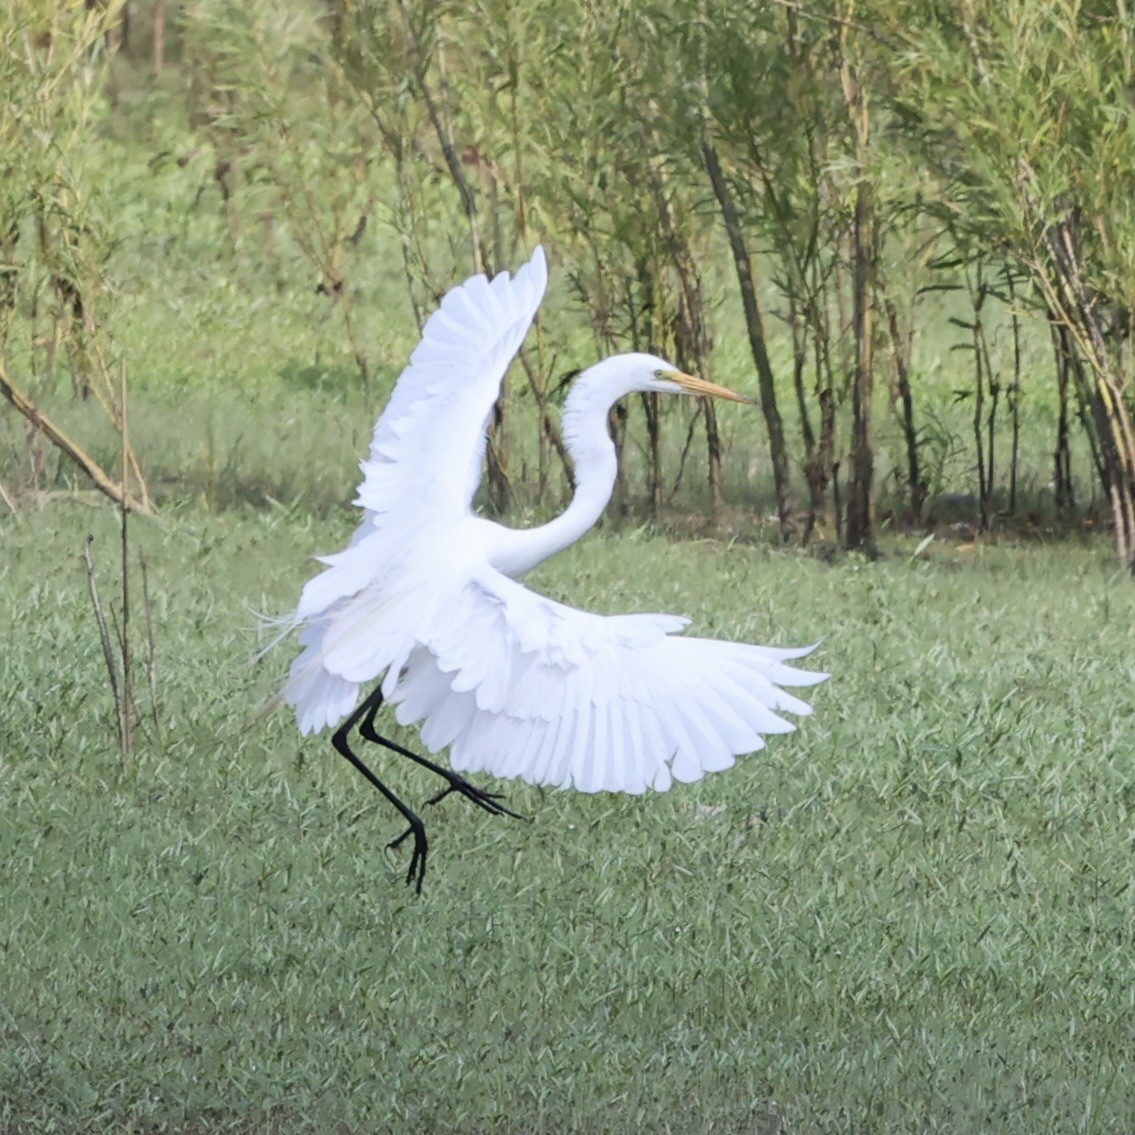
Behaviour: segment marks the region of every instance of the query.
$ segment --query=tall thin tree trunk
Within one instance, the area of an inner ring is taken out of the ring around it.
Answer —
[[[926,487],[921,475],[917,427],[915,421],[910,373],[911,343],[909,337],[901,333],[896,306],[889,295],[884,302],[892,346],[895,367],[896,385],[902,410],[902,426],[906,451],[910,518],[913,524],[920,525],[922,521],[922,510],[926,495]]]
[[[1057,372],[1058,412],[1057,430],[1053,458],[1054,467],[1053,478],[1056,507],[1059,513],[1065,514],[1075,507],[1074,492],[1071,470],[1070,441],[1069,384],[1071,362],[1063,331],[1050,314],[1049,323]],[[1102,468],[1098,473],[1103,480]]]
[[[709,379],[711,340],[705,317],[705,305],[701,278],[688,238],[675,217],[672,200],[666,192],[665,176],[661,168],[651,167],[651,182],[669,256],[678,276],[680,287],[679,301],[673,328],[677,366]],[[722,449],[715,408],[711,400],[703,398],[701,409],[704,415],[707,452],[707,481],[710,491],[712,512],[718,517],[724,504],[722,477]],[[659,503],[661,499],[661,475],[657,481]]]
[[[648,501],[651,516],[657,518],[662,504],[662,473],[661,428],[658,394],[648,392],[641,395],[641,401],[647,426],[648,436],[649,467],[648,474]]]
[[[1116,368],[1099,315],[1098,299],[1085,284],[1080,270],[1078,224],[1074,211],[1051,228],[1047,234],[1056,276],[1055,282],[1042,278],[1040,282],[1050,306],[1058,312],[1074,338],[1085,365],[1078,374],[1082,396],[1090,412],[1103,470],[1103,485],[1111,504],[1117,552],[1123,568],[1135,576],[1135,434],[1127,404],[1125,386]]]
[[[855,349],[855,364],[852,385],[852,412],[850,452],[851,474],[847,487],[846,518],[844,541],[847,548],[875,552],[875,528],[874,465],[872,420],[873,396],[873,320],[871,276],[874,238],[870,187],[864,179],[857,188],[855,220],[852,237],[853,257],[853,334]]]
[[[719,517],[724,505],[724,497],[722,477],[722,447],[714,403],[707,399],[704,404],[705,424],[707,451],[707,478],[711,496],[711,508],[715,517]]]
[[[855,357],[852,391],[852,415],[850,448],[851,474],[847,488],[846,517],[844,541],[846,547],[874,554],[876,537],[872,416],[873,402],[873,305],[876,246],[873,194],[865,164],[870,128],[868,96],[865,87],[860,83],[848,58],[845,39],[841,75],[844,98],[855,134],[858,170],[854,220],[852,231],[852,321]]]
[[[977,287],[970,293],[973,310],[973,322],[969,324],[974,374],[972,427],[978,486],[978,498],[980,517],[980,530],[985,531],[989,526],[989,515],[988,508],[990,488],[989,467],[985,450],[982,427],[987,379],[985,353],[982,349],[983,335],[981,311],[986,293],[981,278],[980,263],[977,270]]]
[[[638,287],[643,300],[640,319],[633,288],[629,280],[626,282],[624,304],[631,317],[632,346],[634,350],[656,353],[665,353],[658,340],[663,336],[658,313],[660,284],[654,273],[653,259],[644,255],[638,262],[637,271]],[[663,473],[661,440],[662,422],[656,395],[643,394],[641,398],[647,428],[649,465],[647,472],[647,495],[651,515],[656,517],[662,500]]]
[[[739,215],[712,141],[706,137],[701,146],[702,160],[717,199],[730,244],[740,291],[751,352],[757,369],[760,402],[768,434],[776,495],[781,539],[788,540],[793,533],[790,469],[783,424],[777,401],[774,378],[767,350],[762,316],[756,293],[752,264]]]

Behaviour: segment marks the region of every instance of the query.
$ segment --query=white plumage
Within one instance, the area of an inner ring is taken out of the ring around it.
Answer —
[[[666,790],[674,780],[692,781],[764,746],[763,736],[794,729],[779,713],[808,714],[809,706],[780,687],[814,685],[827,675],[796,670],[785,663],[809,653],[680,636],[688,620],[664,614],[601,616],[577,610],[529,591],[515,578],[581,536],[599,518],[612,490],[617,464],[606,424],[610,406],[627,393],[650,390],[749,400],[676,370],[663,359],[641,354],[617,356],[588,369],[576,380],[564,409],[563,432],[576,463],[577,491],[564,514],[537,529],[513,530],[474,515],[471,502],[480,479],[488,422],[505,370],[528,330],[546,287],[546,262],[540,248],[516,275],[476,276],[449,292],[428,323],[376,426],[356,502],[364,513],[348,549],[321,559],[327,568],[305,586],[296,613],[302,649],[284,691],[304,734],[337,725],[355,711],[361,687],[377,680],[402,725],[420,722],[422,742],[433,752],[449,746],[453,770],[480,771],[588,792]],[[465,792],[460,777],[450,787]]]

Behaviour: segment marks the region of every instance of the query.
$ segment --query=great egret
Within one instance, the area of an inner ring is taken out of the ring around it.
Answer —
[[[568,509],[555,520],[530,530],[514,530],[473,514],[471,502],[480,480],[488,421],[506,368],[525,336],[546,288],[544,252],[539,248],[514,277],[477,275],[450,291],[430,319],[375,428],[356,503],[364,515],[346,551],[320,558],[327,568],[305,585],[294,617],[303,650],[292,666],[283,698],[295,707],[303,735],[336,726],[332,743],[400,812],[410,826],[390,847],[414,836],[406,883],[422,888],[428,845],[423,822],[361,760],[350,745],[350,731],[415,761],[445,780],[446,787],[430,804],[455,791],[491,813],[515,816],[498,795],[484,791],[457,774],[479,771],[587,792],[660,790],[733,765],[735,756],[764,748],[763,734],[790,732],[794,727],[774,711],[809,714],[809,705],[778,687],[815,685],[827,675],[796,670],[784,663],[810,652],[676,636],[689,620],[659,613],[599,617],[532,593],[515,579],[586,533],[601,516],[616,478],[616,453],[607,429],[610,406],[628,393],[653,391],[751,401],[723,387],[680,372],[664,359],[641,353],[614,356],[584,371],[573,384],[563,412],[563,435],[575,465],[576,489]],[[449,769],[378,735],[374,719],[384,700],[393,703],[399,724],[422,722],[421,740],[432,753],[450,747]],[[377,680],[377,687],[359,703],[360,687]]]

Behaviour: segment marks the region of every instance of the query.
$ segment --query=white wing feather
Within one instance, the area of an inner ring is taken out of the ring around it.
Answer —
[[[377,423],[355,503],[365,509],[362,520],[346,551],[319,558],[328,567],[305,586],[293,620],[304,625],[301,655],[294,661],[283,697],[295,707],[301,732],[315,732],[339,722],[356,704],[360,683],[376,677],[407,652],[397,634],[359,648],[374,623],[373,612],[363,609],[377,601],[397,604],[396,597],[415,586],[412,549],[428,544],[422,528],[468,516],[481,473],[489,417],[504,374],[530,326],[546,289],[547,273],[544,253],[538,246],[529,262],[512,278],[504,271],[490,281],[478,275],[451,290],[425,325],[423,335]],[[328,659],[344,656],[353,645],[373,666],[337,666]]]
[[[397,382],[388,405],[377,422],[356,503],[368,510],[372,526],[383,527],[392,518],[427,514],[433,519],[467,515],[480,478],[489,416],[506,370],[528,331],[546,289],[547,273],[544,253],[538,246],[529,262],[512,278],[504,271],[490,281],[478,274],[449,292],[424,327],[422,339]]]
[[[690,781],[733,764],[736,756],[764,748],[763,735],[794,730],[779,713],[810,714],[810,706],[779,687],[814,685],[827,676],[786,666],[812,649],[789,650],[677,636],[688,620],[661,614],[598,616],[550,600],[487,568],[450,595],[433,627],[418,627],[417,643],[391,693],[400,724],[422,722],[421,737],[432,752],[450,745],[452,766],[458,771],[480,771],[588,792],[666,790],[673,780]]]
[[[423,335],[376,425],[355,503],[365,509],[363,518],[347,550],[319,559],[329,567],[305,586],[296,614],[305,621],[324,611],[336,600],[354,595],[414,536],[426,520],[432,524],[467,516],[480,479],[489,418],[507,366],[519,348],[541,302],[547,283],[546,260],[540,247],[512,279],[503,271],[490,282],[480,274],[451,290],[425,325]]]

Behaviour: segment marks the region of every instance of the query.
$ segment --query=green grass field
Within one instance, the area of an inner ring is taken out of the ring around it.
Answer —
[[[786,644],[824,639],[816,658],[834,677],[812,692],[816,713],[798,732],[698,784],[634,800],[494,784],[531,823],[495,819],[450,800],[428,816],[433,850],[423,896],[403,886],[404,857],[383,850],[400,823],[321,738],[300,741],[287,712],[261,713],[292,656],[285,647],[257,664],[253,610],[285,610],[311,569],[310,555],[339,545],[352,519],[343,513],[304,522],[282,509],[170,510],[161,526],[134,522],[154,592],[159,736],[142,736],[130,761],[120,758],[80,551],[89,532],[109,601],[118,540],[111,512],[59,501],[43,512],[0,522],[5,750],[0,768],[0,1131],[6,1132],[716,1132],[1129,1132],[1135,1122],[1135,775],[1134,591],[1115,571],[1108,541],[1022,547],[892,544],[883,562],[823,561],[758,545],[667,541],[646,532],[599,533],[543,568],[533,582],[558,597],[600,610],[663,609],[692,615],[699,632]],[[403,763],[379,766],[410,800],[423,800],[433,787]]]

